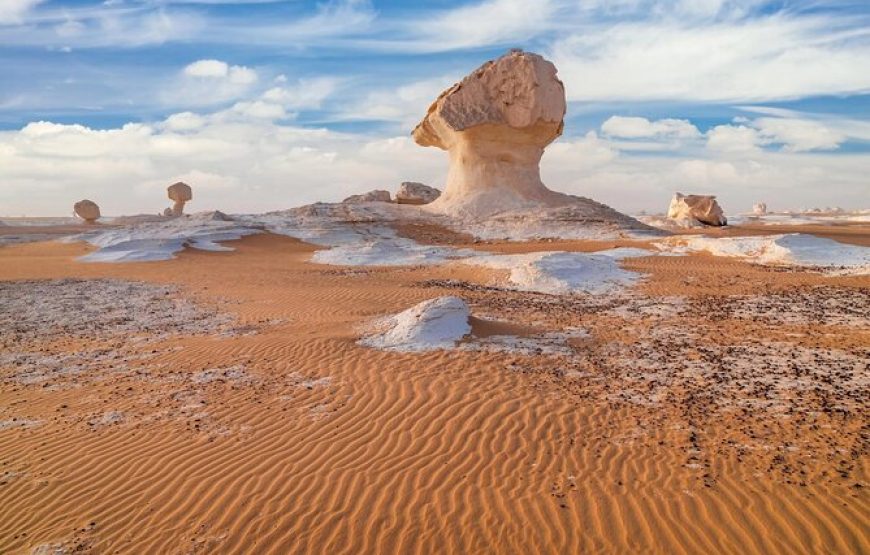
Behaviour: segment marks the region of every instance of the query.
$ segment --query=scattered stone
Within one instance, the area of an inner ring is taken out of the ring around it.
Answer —
[[[341,203],[350,204],[368,202],[385,202],[390,203],[392,200],[389,192],[385,190],[373,190],[363,194],[352,195],[344,199]]]
[[[416,182],[403,182],[396,194],[396,201],[400,204],[410,204],[419,205],[428,204],[436,200],[441,194],[441,190]]]

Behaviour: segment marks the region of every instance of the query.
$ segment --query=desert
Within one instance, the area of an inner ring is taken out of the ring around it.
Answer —
[[[868,481],[870,438],[870,224],[866,207],[797,210],[776,197],[750,202],[742,214],[707,189],[658,197],[660,213],[631,215],[588,197],[566,192],[547,173],[547,151],[558,148],[572,105],[556,64],[538,53],[513,48],[487,61],[419,108],[420,120],[406,130],[416,149],[443,151],[444,182],[424,182],[413,175],[368,191],[363,185],[334,199],[258,212],[202,204],[214,188],[172,176],[153,188],[156,203],[174,203],[160,212],[116,216],[99,197],[68,194],[71,218],[0,217],[0,553],[865,553],[870,551]]]

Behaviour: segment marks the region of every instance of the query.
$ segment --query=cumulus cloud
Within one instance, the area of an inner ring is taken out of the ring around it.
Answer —
[[[833,128],[820,121],[795,117],[763,117],[752,120],[745,118],[736,118],[737,125],[718,125],[706,133],[708,148],[721,152],[734,153],[754,153],[764,146],[776,147],[788,152],[802,152],[822,150],[836,150],[848,137],[847,133],[836,129],[836,122]],[[788,111],[789,116],[797,113]]]
[[[772,142],[783,144],[783,149],[788,151],[799,152],[815,150],[835,150],[847,139],[845,135],[829,128],[819,122],[804,119],[763,117],[756,119],[754,123],[761,136]]]
[[[231,66],[225,62],[213,59],[197,60],[183,68],[183,72],[186,76],[198,78],[227,80],[231,83],[242,85],[249,85],[257,81],[257,72],[247,67],[235,65]]]
[[[214,59],[203,59],[191,63],[183,68],[174,83],[164,88],[160,98],[164,104],[175,106],[210,106],[238,99],[248,95],[252,88],[258,82],[258,74],[254,69],[239,65],[231,65],[223,61]]]
[[[687,120],[669,118],[652,121],[646,118],[640,117],[610,116],[602,125],[601,129],[604,134],[612,137],[629,139],[650,138],[661,138],[692,139],[700,136],[699,130]]]
[[[760,152],[760,146],[766,143],[756,129],[743,125],[720,125],[714,127],[707,132],[707,147],[712,150],[728,153],[739,153],[743,154]]]

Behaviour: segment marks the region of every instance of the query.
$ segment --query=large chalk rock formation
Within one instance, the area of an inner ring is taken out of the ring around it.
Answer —
[[[680,225],[692,225],[696,223],[713,226],[722,226],[727,225],[727,220],[722,209],[717,202],[715,196],[705,195],[684,195],[676,192],[669,206],[667,217]]]
[[[414,141],[423,146],[434,146],[448,151],[450,160],[449,172],[443,194],[429,206],[434,211],[463,216],[485,216],[504,211],[571,204],[576,198],[549,190],[541,181],[539,165],[545,147],[561,135],[566,107],[565,92],[554,65],[537,54],[514,50],[494,61],[488,62],[440,95],[413,132]]]

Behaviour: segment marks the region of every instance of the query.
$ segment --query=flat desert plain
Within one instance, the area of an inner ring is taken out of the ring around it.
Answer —
[[[323,265],[310,260],[319,247],[287,237],[262,232],[227,243],[234,252],[181,251],[174,260],[105,264],[75,260],[95,249],[87,243],[47,241],[6,245],[0,255],[0,553],[685,553],[869,553],[870,545],[868,482],[868,429],[870,277],[761,265],[701,252],[622,259],[619,266],[641,276],[634,284],[604,294],[553,294],[508,286],[511,268],[452,263],[396,267]],[[471,308],[471,332],[453,348],[405,352],[360,345],[372,322],[442,295],[461,298]],[[513,254],[649,247],[641,241],[579,241],[463,244],[464,238],[432,227],[399,230],[419,242]],[[855,245],[870,246],[870,227],[857,225],[801,230]],[[768,227],[733,231],[745,235],[790,231]]]

